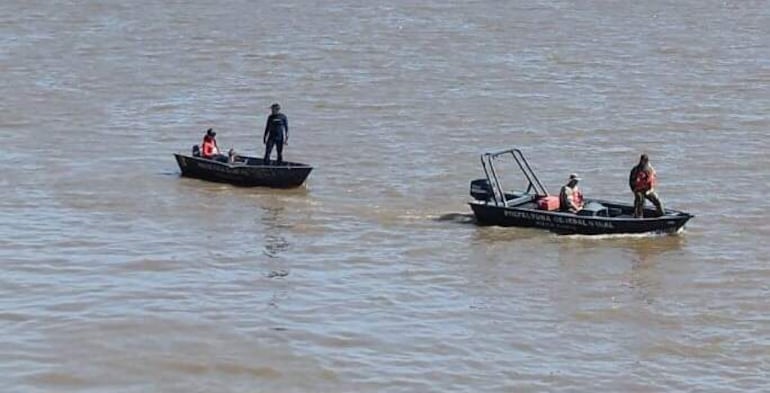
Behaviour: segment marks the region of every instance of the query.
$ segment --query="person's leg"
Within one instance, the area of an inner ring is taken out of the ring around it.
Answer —
[[[637,218],[642,218],[643,216],[644,203],[645,201],[644,194],[639,192],[634,192],[634,217]]]
[[[282,154],[284,142],[283,140],[278,140],[274,143],[276,144],[277,156],[277,162],[279,163],[283,163],[283,158]]]
[[[266,148],[264,158],[264,163],[265,165],[269,165],[270,161],[270,155],[271,155],[274,143],[274,140],[270,139],[269,138],[266,144]]]
[[[650,200],[654,205],[656,207],[656,211],[659,216],[663,216],[664,214],[664,210],[661,202],[658,196],[654,191],[650,191],[645,195],[646,199]]]

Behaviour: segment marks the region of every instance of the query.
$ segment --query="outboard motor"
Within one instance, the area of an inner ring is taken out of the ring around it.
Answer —
[[[194,145],[192,148],[192,156],[195,157],[200,157],[200,149],[199,145]]]
[[[493,191],[491,185],[487,179],[477,179],[471,181],[470,186],[470,194],[474,199],[482,201],[487,201],[491,199],[493,195]]]

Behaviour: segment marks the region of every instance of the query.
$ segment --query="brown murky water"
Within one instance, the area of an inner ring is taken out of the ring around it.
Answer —
[[[0,164],[0,268],[0,385],[13,392],[291,392],[762,391],[770,381],[769,224],[770,3],[766,1],[660,1],[638,2],[567,1],[373,2],[132,1],[7,1],[0,2]],[[668,206],[697,214],[682,235],[661,237],[563,238],[542,231],[475,227],[468,215],[468,181],[481,175],[477,154],[489,148],[522,147],[546,183],[556,189],[570,172],[580,172],[587,196],[630,200],[625,177],[641,151],[648,152],[660,176],[659,192]],[[317,166],[305,188],[288,191],[237,188],[180,178],[171,152],[188,150],[210,125],[218,129],[220,145],[258,154],[267,105],[280,101],[293,127],[285,158]]]

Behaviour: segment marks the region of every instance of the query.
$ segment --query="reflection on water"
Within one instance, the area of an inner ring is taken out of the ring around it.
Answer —
[[[636,300],[649,304],[654,302],[661,288],[665,273],[665,266],[662,266],[666,260],[673,260],[667,257],[668,254],[681,249],[685,241],[683,236],[661,235],[627,240],[621,247],[630,252],[632,258],[628,284]]]
[[[289,250],[291,245],[286,236],[286,231],[291,230],[291,226],[286,223],[285,206],[278,204],[273,205],[263,205],[260,221],[262,225],[261,229],[264,234],[264,245],[263,254],[269,257],[267,264],[268,272],[264,275],[269,279],[283,279],[290,275],[289,260],[280,256]],[[268,304],[271,308],[278,308],[280,304],[290,296],[285,282],[275,289]]]
[[[660,235],[615,235],[611,236],[554,236],[550,238],[559,245],[557,278],[560,308],[566,312],[579,314],[600,320],[606,317],[604,313],[615,308],[632,307],[636,305],[651,305],[659,298],[666,283],[666,276],[672,268],[665,263],[677,259],[670,256],[682,250],[686,240],[682,236]],[[589,301],[581,301],[580,292],[592,294]],[[604,287],[589,289],[596,286],[596,282],[615,283]]]
[[[288,250],[290,245],[282,235],[278,234],[265,234],[265,248],[264,253],[268,256],[274,258],[284,251]]]
[[[263,225],[263,231],[265,238],[264,254],[272,258],[276,258],[282,253],[289,249],[290,244],[286,239],[284,232],[291,227],[283,221],[284,206],[277,207],[273,206],[262,206],[263,213],[260,220]]]
[[[261,210],[260,223],[262,224],[260,229],[264,236],[264,247],[262,252],[265,256],[269,257],[265,264],[267,272],[263,274],[265,278],[278,280],[272,290],[272,294],[267,304],[272,308],[278,309],[282,303],[286,301],[289,297],[290,291],[288,286],[289,282],[281,282],[284,278],[288,277],[290,273],[290,269],[288,265],[290,260],[281,256],[290,249],[291,244],[287,239],[287,234],[292,228],[287,222],[286,207],[281,203],[275,203],[275,201],[270,201],[274,203],[268,205],[264,204],[260,206]]]
[[[566,241],[564,245],[570,249],[564,251],[566,256],[578,249],[583,249],[587,253],[594,254],[597,263],[604,263],[607,270],[616,274],[621,286],[630,290],[630,294],[634,303],[652,304],[658,296],[663,285],[666,273],[669,268],[664,262],[675,259],[670,257],[673,253],[682,250],[686,241],[685,237],[676,235],[648,234],[650,235],[629,235],[593,237],[585,236],[573,236],[565,237]]]
[[[671,251],[681,250],[686,243],[686,237],[678,235],[653,235],[649,236],[634,239],[621,239],[620,247],[629,251],[634,257],[633,265],[640,267],[653,263],[660,257]]]

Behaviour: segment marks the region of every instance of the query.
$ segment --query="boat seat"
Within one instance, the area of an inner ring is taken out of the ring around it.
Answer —
[[[506,206],[514,206],[522,204],[533,201],[535,199],[535,195],[529,194],[525,195],[523,195],[513,199],[507,200],[507,202]]]
[[[607,217],[609,216],[607,207],[600,203],[591,201],[586,204],[581,210],[577,212],[577,215],[582,216],[588,216]]]

